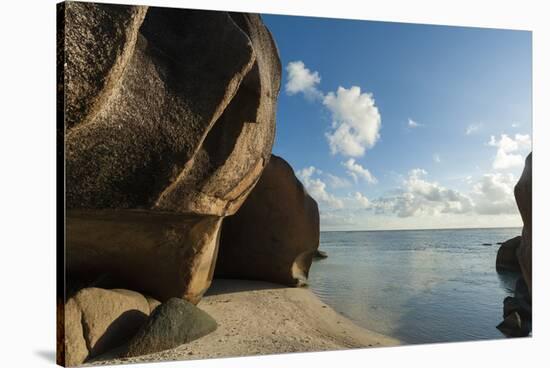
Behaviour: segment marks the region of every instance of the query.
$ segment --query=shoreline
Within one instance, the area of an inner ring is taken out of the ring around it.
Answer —
[[[197,359],[236,357],[242,356],[324,351],[375,347],[396,346],[401,344],[399,340],[360,327],[325,304],[308,288],[292,288],[266,282],[231,279],[214,279],[211,287],[197,306],[211,315],[218,322],[218,328],[213,332],[201,338],[173,349],[143,356],[128,358],[113,358],[107,354],[85,365],[98,365]]]

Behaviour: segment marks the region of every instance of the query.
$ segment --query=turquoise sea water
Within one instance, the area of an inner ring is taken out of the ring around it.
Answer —
[[[464,341],[505,338],[495,327],[502,319],[502,302],[505,297],[512,294],[517,274],[498,274],[495,269],[496,254],[499,247],[498,243],[521,234],[521,228],[501,228],[495,229],[421,230],[348,232],[321,232],[320,249],[328,252],[328,258],[312,262],[309,278],[310,288],[327,304],[359,325],[374,331],[397,338],[408,344]]]

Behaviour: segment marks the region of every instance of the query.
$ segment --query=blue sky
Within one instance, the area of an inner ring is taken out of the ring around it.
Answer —
[[[320,206],[322,230],[342,230],[522,226],[513,197],[513,186],[521,173],[524,158],[531,149],[531,32],[517,31],[268,15],[262,17],[276,39],[283,67],[283,78],[277,113],[277,133],[273,152],[287,160]]]

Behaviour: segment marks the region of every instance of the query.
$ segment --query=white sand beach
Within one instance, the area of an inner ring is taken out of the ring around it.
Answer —
[[[218,280],[214,281],[208,292],[198,305],[202,309],[211,315],[218,323],[217,330],[204,337],[173,349],[149,355],[123,359],[110,359],[104,356],[102,361],[91,362],[92,365],[142,362],[151,361],[200,359],[297,352],[304,352],[389,346],[400,345],[398,340],[361,328],[336,312],[320,300],[308,288],[290,288],[266,282],[238,280]]]

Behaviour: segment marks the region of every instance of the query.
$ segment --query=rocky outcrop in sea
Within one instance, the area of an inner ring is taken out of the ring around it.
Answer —
[[[497,253],[496,266],[498,272],[511,272],[517,274],[517,280],[513,297],[506,297],[503,302],[503,321],[496,327],[505,335],[511,337],[521,337],[530,335],[532,324],[532,310],[531,306],[532,290],[532,251],[532,165],[532,152],[525,159],[525,166],[522,174],[514,189],[516,202],[523,221],[522,235],[503,242]]]

